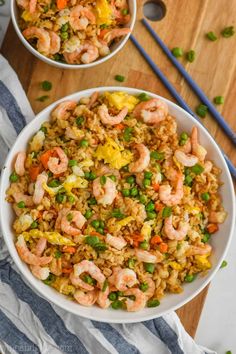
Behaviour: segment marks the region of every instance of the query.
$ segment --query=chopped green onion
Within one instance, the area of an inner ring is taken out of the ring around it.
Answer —
[[[54,274],[50,273],[47,279],[43,280],[43,281],[46,285],[50,285],[56,280],[56,276]]]
[[[84,122],[85,120],[83,116],[80,116],[76,118],[76,122],[77,126],[81,126]]]
[[[224,103],[224,99],[223,96],[216,96],[214,99],[214,103],[218,105],[223,104]]]
[[[57,259],[61,258],[62,254],[63,253],[59,250],[56,250],[54,254],[55,258]]]
[[[206,192],[204,193],[202,193],[201,196],[202,200],[207,201],[209,201],[210,197],[210,194]]]
[[[119,309],[120,309],[124,306],[123,305],[122,301],[118,300],[116,300],[112,302],[111,307],[116,310]]]
[[[197,175],[200,175],[204,170],[204,169],[201,165],[197,164],[195,165],[192,167],[191,166],[191,171]]]
[[[197,275],[198,274],[188,274],[187,276],[186,274],[184,281],[185,279],[185,282],[191,283],[192,282],[196,279]]]
[[[99,243],[100,241],[99,237],[95,236],[86,236],[85,239],[85,243],[93,247],[94,247],[94,245]]]
[[[149,287],[147,283],[143,282],[145,283],[141,283],[139,287],[142,292],[143,292],[147,291]]]
[[[41,96],[37,98],[36,97],[36,101],[45,102],[48,98],[49,100],[49,96],[48,95],[45,95]]]
[[[62,32],[61,31],[60,36],[62,40],[67,40],[69,36],[68,32]]]
[[[41,126],[40,131],[41,131],[45,134],[47,134],[47,128],[43,126]]]
[[[96,205],[97,203],[96,199],[94,198],[90,198],[88,201],[88,205]]]
[[[177,58],[180,57],[184,56],[183,55],[183,51],[182,48],[176,47],[174,48],[173,48],[171,52],[172,52],[173,56]]]
[[[156,160],[160,160],[159,161],[163,160],[165,156],[164,152],[153,151],[150,153],[150,157]]]
[[[117,179],[115,175],[110,175],[109,177],[112,181],[116,182]]]
[[[152,274],[154,272],[155,268],[155,264],[151,263],[144,263],[144,268],[147,272]]]
[[[198,107],[197,105],[196,112],[201,118],[204,118],[206,115],[208,111],[208,107],[206,105],[200,104]]]
[[[15,171],[13,171],[9,178],[10,182],[14,182],[13,183],[18,181],[19,179],[19,177]]]
[[[66,196],[64,194],[58,193],[56,196],[56,201],[59,203],[65,202],[66,200]]]
[[[226,38],[228,38],[234,35],[235,31],[234,27],[232,26],[231,26],[224,28],[221,32],[222,36]]]
[[[195,51],[193,50],[189,50],[191,51],[187,52],[186,57],[188,61],[192,63],[195,59],[196,55]]]
[[[222,264],[221,264],[220,268],[223,268],[227,266],[228,264],[226,260],[223,260]]]
[[[21,201],[17,203],[17,207],[23,209],[21,208],[25,208],[25,204],[24,201]]]
[[[68,165],[70,167],[76,166],[77,165],[77,161],[72,159],[73,160],[69,160]]]
[[[108,280],[106,279],[103,284],[103,286],[101,290],[103,291],[101,292],[105,292],[108,286]]]
[[[116,81],[123,82],[125,81],[125,77],[121,75],[116,75],[115,78]]]
[[[162,217],[164,218],[169,217],[172,213],[172,208],[170,207],[164,207],[162,213]]]
[[[215,33],[211,31],[206,34],[206,35],[208,39],[212,41],[216,41],[217,40],[217,36],[214,34]]]
[[[144,93],[142,93],[138,95],[138,99],[141,101],[146,101],[150,100],[150,96],[147,95],[149,94],[142,92]]]
[[[36,229],[38,226],[38,222],[37,221],[33,221],[30,227],[32,229]]]
[[[147,302],[147,307],[156,307],[160,305],[160,301],[157,299],[149,299]]]
[[[106,181],[106,176],[102,176],[101,175],[100,180],[101,185],[105,185]]]
[[[41,82],[41,85],[40,83],[42,90],[46,91],[50,91],[52,88],[52,83],[50,81],[44,80],[46,81]]]
[[[104,23],[105,24],[101,24],[100,27],[101,29],[105,29],[109,26],[108,25]]]

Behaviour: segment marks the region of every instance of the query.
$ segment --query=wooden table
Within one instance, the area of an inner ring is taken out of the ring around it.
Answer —
[[[236,89],[236,36],[226,39],[220,36],[220,32],[223,28],[234,24],[236,9],[236,0],[162,0],[166,6],[166,15],[163,20],[151,24],[170,48],[177,46],[182,47],[185,52],[193,48],[196,52],[196,59],[194,63],[188,63],[183,57],[181,61],[189,72],[211,99],[218,95],[224,96],[225,104],[219,107],[225,118],[234,130],[236,130],[236,107],[235,103]],[[1,50],[17,73],[32,105],[33,110],[37,113],[52,102],[64,96],[83,89],[109,85],[118,85],[113,76],[120,74],[126,76],[126,81],[121,85],[145,89],[159,94],[170,99],[174,100],[153,73],[147,64],[130,41],[126,45],[124,49],[112,59],[98,67],[84,70],[61,70],[50,66],[38,60],[27,51],[20,42],[10,24],[6,37]],[[142,8],[144,1],[137,0],[138,14],[134,34],[186,101],[193,109],[200,103],[180,75],[157,46],[139,21],[142,17]],[[207,292],[207,287],[197,297],[176,312],[190,335],[194,337]],[[205,125],[232,161],[236,164],[236,154],[233,146],[214,120],[208,115],[204,120]],[[34,100],[45,93],[40,90],[39,83],[44,80],[50,80],[53,84],[53,88],[50,92],[50,99],[43,103]],[[213,31],[220,37],[215,43],[206,39],[205,34],[209,31]]]

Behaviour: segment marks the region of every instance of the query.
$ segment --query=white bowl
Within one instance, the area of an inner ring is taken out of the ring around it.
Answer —
[[[110,49],[111,50],[110,54],[95,61],[91,63],[87,64],[70,64],[58,62],[46,57],[33,48],[30,44],[24,37],[19,27],[18,23],[19,15],[18,8],[16,4],[16,0],[11,0],[11,18],[16,32],[20,40],[27,49],[34,55],[39,59],[45,62],[50,65],[63,69],[79,69],[90,68],[97,65],[101,64],[111,58],[120,51],[128,40],[134,26],[136,18],[136,0],[128,0],[130,15],[131,13],[131,18],[128,24],[124,26],[131,29],[130,33],[125,36],[117,43],[112,45]]]
[[[208,151],[208,158],[212,159],[222,169],[221,180],[224,183],[220,190],[223,204],[228,214],[227,218],[224,224],[220,225],[219,231],[211,238],[211,243],[213,247],[213,254],[211,258],[212,264],[212,268],[205,277],[199,277],[192,283],[184,284],[184,291],[180,294],[167,294],[163,299],[159,307],[153,308],[146,308],[139,312],[129,313],[125,311],[108,309],[104,310],[96,306],[90,307],[84,307],[68,299],[64,296],[35,278],[30,271],[28,267],[19,257],[14,244],[14,234],[12,228],[12,223],[14,219],[14,214],[11,205],[5,201],[5,192],[9,185],[9,177],[12,171],[12,162],[18,151],[26,149],[27,143],[32,136],[40,127],[43,122],[48,119],[51,111],[58,103],[66,99],[78,100],[82,97],[90,96],[95,91],[103,92],[106,91],[124,91],[130,94],[139,94],[144,91],[131,88],[119,87],[103,87],[90,89],[73,94],[62,99],[54,103],[45,109],[40,113],[23,129],[9,153],[2,173],[0,193],[0,206],[1,204],[0,216],[4,238],[10,253],[14,261],[22,274],[36,290],[49,300],[64,309],[77,315],[91,319],[104,322],[123,323],[137,322],[154,318],[176,309],[182,306],[198,294],[211,280],[218,270],[226,254],[232,235],[235,217],[235,206],[233,185],[229,171],[221,152],[213,138],[209,134],[194,118],[181,108],[168,100],[161,97],[168,105],[170,113],[177,119],[179,130],[189,132],[194,124],[198,127],[200,134],[200,140],[203,145]],[[152,97],[160,97],[151,93],[147,92]]]

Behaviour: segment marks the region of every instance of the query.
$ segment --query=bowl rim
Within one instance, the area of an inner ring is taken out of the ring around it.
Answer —
[[[176,305],[172,305],[168,310],[160,310],[157,315],[155,313],[144,315],[140,315],[138,319],[133,319],[133,318],[122,320],[114,318],[99,318],[91,312],[87,315],[83,313],[81,314],[76,313],[71,309],[69,305],[60,303],[57,299],[52,299],[50,295],[41,288],[42,287],[32,283],[30,278],[24,268],[24,263],[19,257],[15,257],[10,246],[10,238],[5,230],[3,208],[0,208],[0,225],[1,223],[3,237],[9,252],[14,262],[22,275],[36,291],[50,302],[75,315],[92,320],[108,323],[137,323],[162,316],[181,307],[190,301],[200,293],[210,282],[214,277],[220,267],[223,260],[227,252],[233,236],[234,225],[236,217],[236,205],[234,195],[234,189],[232,179],[229,170],[222,153],[217,144],[203,125],[202,125],[186,111],[173,102],[163,97],[148,91],[129,87],[114,86],[99,87],[82,90],[61,98],[48,106],[38,113],[32,121],[25,126],[18,136],[16,140],[11,148],[5,161],[4,166],[11,166],[12,162],[12,158],[11,155],[14,150],[17,143],[26,130],[30,130],[34,125],[36,120],[40,120],[41,116],[47,114],[49,119],[49,115],[53,108],[61,102],[67,100],[71,100],[89,96],[96,91],[100,93],[107,91],[112,92],[123,91],[129,94],[139,94],[144,92],[154,98],[159,98],[166,102],[172,108],[187,116],[191,121],[195,125],[199,128],[204,130],[214,147],[222,158],[224,168],[221,172],[226,174],[229,184],[230,195],[232,195],[232,205],[229,236],[228,240],[220,257],[211,274],[206,275],[202,284],[194,291],[184,299],[179,301]],[[0,185],[0,206],[5,199],[4,182],[7,178],[5,170],[3,167]],[[140,314],[137,311],[136,314]]]
[[[101,58],[91,63],[85,64],[73,64],[61,63],[53,60],[43,55],[33,48],[29,43],[24,37],[18,25],[18,22],[15,15],[15,5],[17,8],[16,0],[11,0],[11,4],[10,8],[11,12],[11,19],[15,30],[20,40],[25,47],[35,56],[39,59],[48,64],[55,67],[63,69],[74,69],[72,70],[80,69],[91,68],[98,65],[103,63],[110,59],[120,51],[124,46],[127,42],[133,30],[135,23],[136,19],[137,9],[136,0],[129,0],[132,4],[133,10],[131,16],[131,21],[129,26],[130,32],[121,39],[114,51],[110,52],[107,56]]]

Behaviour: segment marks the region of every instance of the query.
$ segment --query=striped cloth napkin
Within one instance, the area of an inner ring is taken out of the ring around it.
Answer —
[[[197,345],[184,329],[177,316],[174,312],[158,318],[140,323],[130,324],[109,324],[88,320],[69,313],[47,301],[36,293],[21,275],[9,255],[2,237],[0,235],[0,354],[16,353],[31,354],[41,353],[46,354],[57,354],[61,353],[76,354],[118,354],[170,354],[214,354],[215,352]],[[8,151],[21,130],[34,116],[33,112],[21,85],[15,73],[4,58],[0,55],[0,167],[2,167]]]

